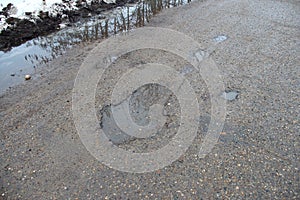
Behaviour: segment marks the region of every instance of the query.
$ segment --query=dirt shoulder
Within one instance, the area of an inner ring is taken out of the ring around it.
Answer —
[[[11,26],[6,29],[0,32],[0,51],[8,51],[13,47],[21,45],[27,41],[37,37],[42,36],[48,35],[59,30],[60,28],[60,23],[66,23],[69,27],[74,23],[97,14],[98,15],[108,10],[115,8],[119,6],[123,6],[127,3],[131,3],[136,2],[133,0],[117,0],[115,4],[107,4],[102,1],[94,1],[90,4],[83,4],[79,0],[77,4],[76,10],[65,10],[55,16],[52,16],[47,12],[40,11],[37,18],[33,18],[29,12],[28,15],[28,19],[22,19],[11,17],[9,15],[9,11],[13,5],[10,4],[1,11],[0,10],[0,15],[6,16],[6,22]]]

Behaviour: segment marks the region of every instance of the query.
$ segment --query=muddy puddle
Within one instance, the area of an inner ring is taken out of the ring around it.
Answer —
[[[108,105],[103,107],[100,111],[100,116],[102,116],[100,120],[100,125],[103,130],[112,143],[120,147],[136,152],[146,152],[149,150],[157,149],[167,144],[170,138],[172,138],[180,125],[180,117],[179,102],[169,89],[156,84],[147,84],[134,91],[128,102],[123,103],[129,103],[130,111],[130,116],[135,124],[145,127],[151,122],[151,107],[156,104],[162,105],[162,109],[158,111],[166,119],[161,127],[155,127],[158,129],[149,137],[138,138],[128,134],[131,132],[124,132],[120,129],[115,120],[111,109],[116,105]]]
[[[93,41],[109,37],[109,36],[132,29],[143,26],[148,23],[151,17],[165,9],[184,5],[192,1],[190,0],[148,0],[146,1],[140,1],[134,4],[128,4],[100,14],[70,25],[65,24],[61,24],[61,30],[50,35],[36,38],[29,41],[17,47],[12,48],[10,51],[6,52],[0,51],[0,94],[2,94],[11,87],[25,81],[24,77],[27,74],[31,74],[33,80],[43,75],[36,72],[37,68],[59,56],[63,55],[66,50],[79,43]]]

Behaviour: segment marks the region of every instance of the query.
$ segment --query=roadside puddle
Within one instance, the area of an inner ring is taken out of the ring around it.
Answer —
[[[33,79],[38,78],[42,74],[36,74],[36,68],[37,68],[59,56],[63,55],[66,50],[72,48],[75,44],[90,42],[109,37],[109,36],[130,30],[139,27],[141,27],[148,23],[153,16],[165,9],[188,4],[192,0],[147,0],[132,4],[128,4],[124,6],[113,9],[91,17],[82,21],[69,25],[65,24],[61,24],[62,29],[59,31],[50,35],[36,38],[29,41],[17,47],[12,48],[10,51],[6,52],[0,51],[0,94],[1,94],[11,87],[20,83],[24,82],[24,78],[26,74],[32,74]]]

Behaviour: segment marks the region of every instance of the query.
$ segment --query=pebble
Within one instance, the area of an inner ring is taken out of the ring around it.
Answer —
[[[59,24],[59,28],[62,29],[66,27],[66,24]]]
[[[25,80],[30,80],[31,79],[31,75],[25,75]]]

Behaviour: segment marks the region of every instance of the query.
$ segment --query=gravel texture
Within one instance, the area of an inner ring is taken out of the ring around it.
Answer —
[[[255,0],[250,1],[236,0],[221,1],[212,0],[203,2],[197,1],[185,6],[166,10],[150,20],[149,26],[165,27],[180,31],[192,37],[207,48],[215,47],[211,55],[219,67],[223,75],[226,91],[238,92],[237,98],[228,102],[225,126],[218,143],[210,154],[201,160],[197,156],[197,146],[201,139],[201,134],[184,156],[171,165],[152,173],[138,174],[125,173],[110,169],[93,158],[81,143],[72,119],[72,91],[76,75],[82,62],[97,43],[82,45],[72,49],[61,57],[49,63],[42,69],[44,76],[28,81],[10,90],[0,98],[0,116],[1,120],[0,145],[0,199],[218,199],[300,199],[299,172],[300,84],[299,53],[300,3],[295,1]],[[107,101],[111,85],[119,74],[118,70],[112,70],[107,82],[102,84],[97,94],[100,114],[109,105]],[[166,57],[164,52],[151,56],[154,52],[150,51],[138,52],[138,56],[130,55],[122,61],[136,63],[138,57],[147,61],[155,58],[162,59]],[[138,142],[125,139],[125,143],[121,141],[119,145],[131,149],[134,144],[137,150],[144,151],[145,147]],[[199,87],[197,94],[208,104],[204,85],[202,81],[193,83],[193,87]],[[173,59],[162,62],[176,66],[183,66],[184,61]],[[206,107],[200,124],[205,126],[209,111]],[[158,141],[164,144],[166,138],[162,137],[146,142],[156,148],[153,142]],[[170,124],[176,126],[176,119],[169,118]],[[182,72],[188,73],[188,68],[183,67]],[[167,137],[173,133],[166,131]]]

